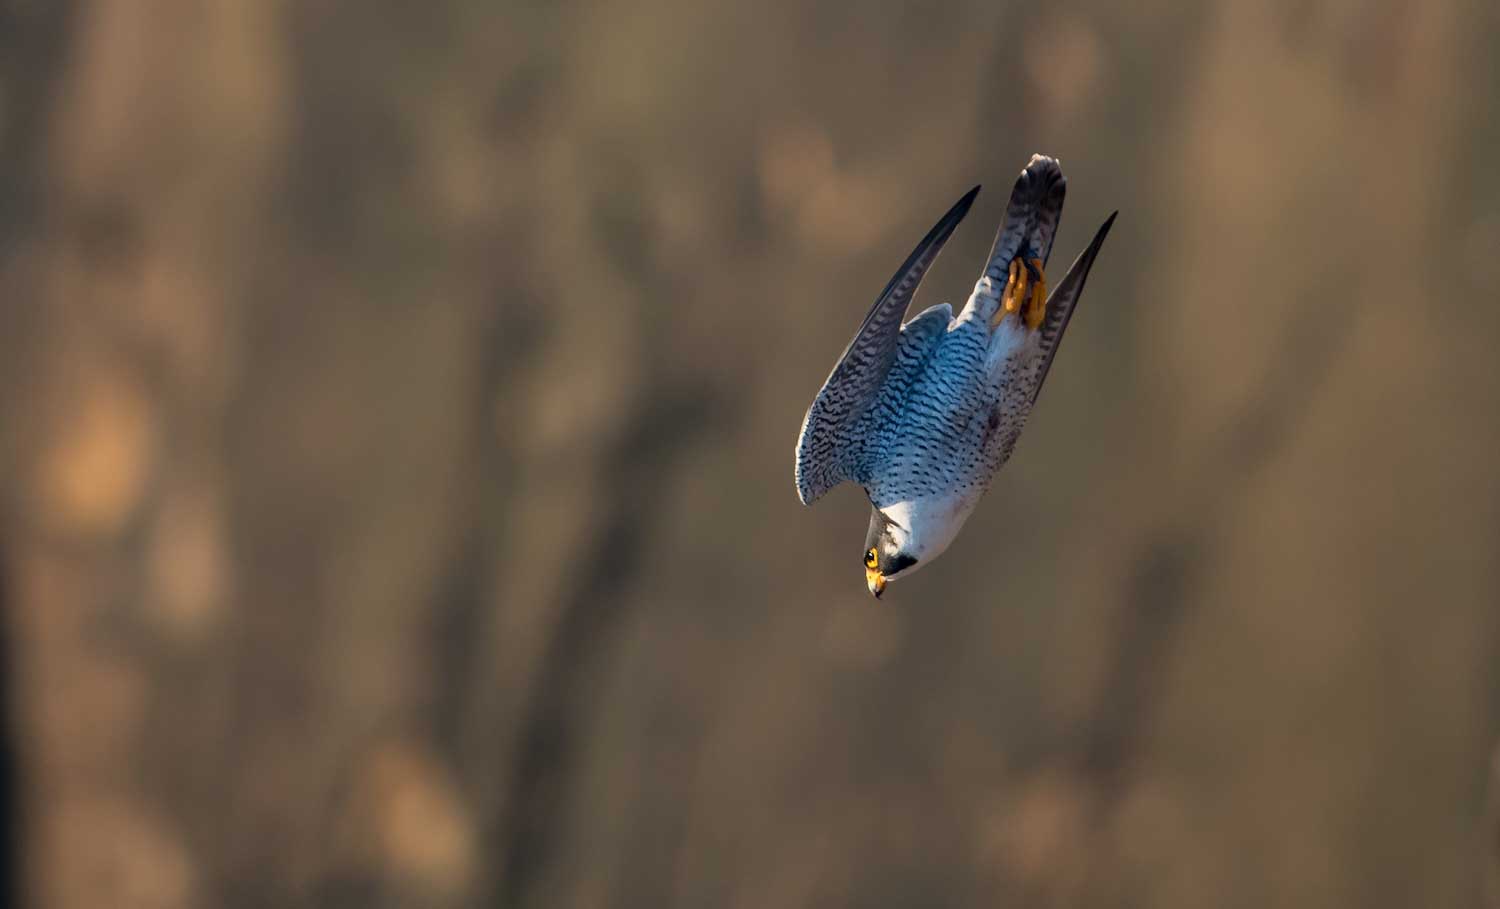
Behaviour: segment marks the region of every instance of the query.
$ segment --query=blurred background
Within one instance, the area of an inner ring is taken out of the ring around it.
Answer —
[[[6,733],[0,760],[5,902],[45,907],[1479,906],[1500,836],[1484,819],[1490,754],[1500,730],[1500,116],[1500,7],[1488,0],[796,4],[594,0],[541,3],[0,0],[0,542]],[[1055,262],[1068,263],[1112,209],[1122,211],[1029,429],[988,497],[943,560],[871,601],[859,566],[868,505],[851,486],[804,510],[792,489],[792,450],[804,410],[881,286],[939,214],[974,182],[988,187],[925,285],[917,306],[965,299],[981,269],[1015,174],[1034,151],[1060,156],[1071,182]]]

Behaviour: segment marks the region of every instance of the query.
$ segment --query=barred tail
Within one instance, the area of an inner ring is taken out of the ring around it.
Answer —
[[[979,318],[990,322],[1002,306],[1002,295],[1016,283],[1012,279],[1013,263],[1024,266],[1031,278],[1042,279],[1042,274],[1033,267],[1038,259],[1044,267],[1049,256],[1060,220],[1066,192],[1066,180],[1057,159],[1034,154],[1014,184],[1007,208],[1005,220],[997,232],[988,261],[964,312],[976,312]]]
[[[1066,180],[1057,159],[1034,154],[1014,185],[1007,209],[1006,218],[998,232],[984,273],[1003,287],[1006,280],[1010,262],[1018,257],[1028,260],[1038,258],[1047,263],[1059,223],[1066,194]]]

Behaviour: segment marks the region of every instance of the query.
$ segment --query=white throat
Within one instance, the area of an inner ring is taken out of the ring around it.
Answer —
[[[900,529],[892,531],[904,544],[901,550],[917,559],[917,568],[939,556],[950,545],[978,502],[979,495],[971,496],[930,497],[896,503],[879,510]]]

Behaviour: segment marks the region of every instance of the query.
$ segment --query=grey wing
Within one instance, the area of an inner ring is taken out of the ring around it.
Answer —
[[[919,377],[931,362],[940,340],[952,322],[952,309],[949,303],[941,303],[928,308],[902,326],[898,340],[897,354],[884,383],[856,429],[860,444],[847,478],[866,485],[885,458],[887,445],[898,440],[889,439],[889,428],[898,426],[910,392]]]
[[[952,323],[953,315],[951,305],[945,302],[930,307],[903,325],[899,336],[897,354],[873,406],[868,409],[866,421],[879,425],[899,418],[908,391],[917,377],[928,363],[939,339]]]
[[[1102,225],[1089,245],[1072,264],[1062,280],[1049,294],[1044,319],[1039,329],[1040,360],[1031,392],[1031,402],[1035,401],[1056,354],[1063,334],[1080,298],[1090,270],[1118,213],[1114,211]]]
[[[800,501],[808,505],[842,481],[852,478],[863,455],[860,427],[877,398],[897,358],[901,327],[901,320],[919,284],[979,192],[977,185],[960,199],[928,233],[887,284],[815,398],[804,419],[796,450],[795,480]]]

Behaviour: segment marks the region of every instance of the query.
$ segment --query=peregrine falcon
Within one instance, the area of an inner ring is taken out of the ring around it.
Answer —
[[[978,185],[962,197],[934,226],[886,285],[806,413],[797,442],[795,476],[799,500],[808,505],[845,479],[861,484],[873,506],[862,559],[869,591],[879,598],[888,582],[928,564],[948,547],[1013,449],[1045,379],[1092,266],[1117,213],[1111,214],[1049,295],[1045,271],[1064,202],[1066,180],[1056,159],[1035,154],[1016,181],[984,272],[957,318],[947,302],[933,306],[903,324],[902,319],[923,277],[979,193]]]

